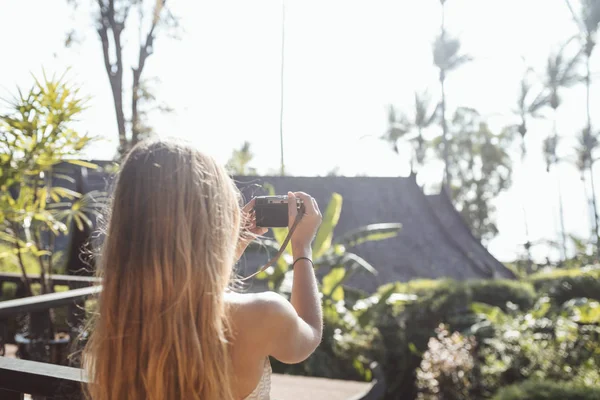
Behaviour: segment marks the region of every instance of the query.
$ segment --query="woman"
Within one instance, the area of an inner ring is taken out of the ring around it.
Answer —
[[[98,270],[103,282],[103,289],[98,301],[98,314],[92,324],[90,337],[84,353],[85,366],[92,382],[86,390],[92,400],[161,400],[190,399],[207,400],[268,399],[271,371],[268,356],[285,363],[298,363],[307,358],[321,342],[322,318],[316,280],[311,263],[311,244],[322,218],[316,202],[306,193],[288,193],[290,225],[296,216],[296,196],[304,200],[305,212],[291,239],[294,261],[294,280],[290,303],[277,293],[237,294],[228,289],[232,281],[234,264],[254,237],[267,231],[254,226],[251,202],[240,211],[240,195],[227,172],[211,158],[181,142],[172,140],[155,140],[141,143],[134,147],[123,162],[116,181],[108,224]]]

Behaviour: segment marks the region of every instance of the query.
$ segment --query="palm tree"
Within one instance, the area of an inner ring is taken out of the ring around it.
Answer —
[[[590,59],[596,44],[596,34],[600,26],[600,0],[580,0],[580,14],[576,13],[569,0],[565,0],[566,3],[580,32],[580,40],[582,41],[583,53],[585,54],[586,68],[585,82],[586,84],[586,100],[587,122],[587,126],[591,133],[590,93],[591,79]]]
[[[592,189],[592,204],[594,219],[593,223],[594,235],[596,243],[596,254],[600,253],[600,240],[598,230],[599,221],[594,183],[593,168],[593,160],[591,155],[598,141],[596,137],[592,134],[592,125],[590,107],[590,97],[591,77],[590,60],[596,44],[596,34],[600,25],[600,0],[580,0],[580,12],[576,13],[569,0],[565,1],[579,30],[579,36],[585,56],[586,72],[585,78],[586,88],[586,103],[587,125],[580,138],[577,151],[579,160],[583,164],[580,166],[589,170]],[[585,185],[585,175],[582,170],[582,176]],[[593,145],[593,147],[585,148],[588,145]]]
[[[508,128],[514,133],[518,132],[521,139],[521,167],[524,172],[526,154],[527,152],[525,138],[528,131],[528,120],[531,118],[536,119],[542,117],[541,110],[548,105],[548,97],[543,90],[539,90],[533,95],[533,85],[530,80],[531,69],[527,69],[524,74],[521,80],[519,94],[513,114],[518,118],[518,122]],[[525,246],[528,256],[528,262],[531,263],[531,257],[530,250],[531,244],[529,234],[529,230],[526,211],[524,201],[526,194],[523,187],[521,194],[523,200],[522,205],[526,242]]]
[[[392,145],[393,150],[398,153],[397,143],[399,139],[411,133],[416,133],[416,137],[407,139],[412,142],[415,154],[413,158],[416,159],[416,163],[421,166],[424,164],[426,152],[426,144],[423,135],[423,131],[433,124],[437,115],[437,111],[439,106],[433,107],[429,93],[425,91],[414,93],[414,107],[411,117],[404,113],[399,113],[390,105],[388,112],[388,118],[389,128],[382,138]],[[411,162],[411,171],[413,168],[413,162]]]
[[[562,102],[560,92],[564,89],[570,88],[581,82],[581,77],[577,71],[578,64],[581,56],[581,51],[570,57],[565,54],[568,45],[570,44],[571,40],[569,40],[561,46],[557,52],[550,55],[547,62],[545,85],[548,95],[549,104],[553,111],[553,125],[552,134],[544,142],[544,150],[547,166],[547,171],[550,172],[551,167],[557,165],[559,161],[557,154],[557,150],[559,139],[557,128],[557,111]],[[563,206],[560,185],[560,178],[557,173],[557,179],[559,199],[559,213],[561,229],[563,258],[566,258],[566,235],[564,223]]]
[[[546,169],[549,174],[552,167],[557,166],[560,160],[557,154],[559,139],[558,135],[554,134],[545,138],[543,142],[543,151],[546,164]],[[566,231],[564,223],[564,213],[562,197],[562,193],[559,173],[556,174],[556,179],[558,187],[559,212],[561,239],[561,255],[563,260],[566,259]]]
[[[443,155],[445,165],[444,178],[444,184],[449,190],[451,178],[448,169],[449,154],[448,153],[448,130],[446,118],[446,100],[445,85],[447,74],[473,59],[468,55],[460,54],[461,42],[456,38],[450,37],[446,31],[445,24],[445,6],[446,0],[440,0],[442,8],[441,29],[440,34],[436,39],[433,46],[433,52],[434,64],[439,70],[439,78],[441,89],[441,116],[442,138],[444,148]]]
[[[521,138],[521,155],[522,161],[526,156],[525,137],[528,132],[528,122],[529,118],[537,119],[542,117],[541,111],[547,106],[549,105],[549,99],[547,94],[542,90],[537,91],[532,99],[532,93],[533,85],[529,78],[530,69],[528,69],[523,76],[520,83],[520,90],[517,102],[517,107],[513,110],[513,114],[518,117],[519,122],[511,127],[514,131],[518,132]]]

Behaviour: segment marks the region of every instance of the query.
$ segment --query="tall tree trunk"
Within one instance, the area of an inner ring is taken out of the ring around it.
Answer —
[[[567,255],[566,248],[566,233],[564,221],[564,211],[563,204],[561,187],[560,182],[560,174],[558,168],[558,157],[556,156],[558,144],[557,121],[557,110],[555,107],[554,111],[553,126],[554,144],[555,142],[554,155],[557,158],[554,160],[558,193],[559,207],[559,217],[561,233],[560,232],[561,239],[562,259],[566,260]]]
[[[141,83],[141,78],[147,58],[152,54],[153,44],[155,37],[154,35],[157,22],[155,18],[147,34],[144,42],[140,44],[137,68],[132,68],[133,77],[132,90],[132,96],[131,135],[131,139],[128,145],[129,149],[136,145],[140,139],[140,135],[142,132],[141,121],[140,123],[138,104],[140,99]],[[164,7],[165,0],[161,1]],[[158,8],[155,13],[161,11]]]
[[[440,80],[442,96],[441,105],[441,111],[442,115],[441,118],[443,146],[444,170],[444,185],[450,194],[451,178],[449,168],[449,147],[448,132],[446,118],[446,110],[445,87],[445,71],[441,70],[440,73]]]
[[[596,198],[595,185],[593,167],[593,162],[591,162],[589,170],[590,174],[591,187],[592,195],[592,205],[594,217],[594,225],[593,223],[595,245],[596,249],[596,258],[600,253],[600,237],[598,233],[598,215]]]
[[[123,75],[123,62],[122,53],[121,34],[124,28],[124,24],[117,21],[115,17],[115,8],[114,1],[110,1],[105,5],[99,1],[100,11],[100,24],[98,31],[102,44],[103,56],[105,68],[110,82],[117,123],[119,139],[119,150],[125,148],[127,144],[124,110],[123,109],[123,85],[122,81]],[[115,50],[115,64],[111,63],[110,58],[110,46],[108,34],[109,30],[112,32]]]
[[[591,153],[591,149],[589,149],[590,163],[589,167],[591,184],[592,193],[593,223],[592,225],[593,229],[593,235],[595,243],[595,248],[596,256],[600,255],[600,239],[598,231],[599,220],[597,206],[595,187],[593,169],[593,156]],[[592,130],[590,106],[590,89],[591,85],[590,52],[586,51],[586,75],[585,79],[586,87],[586,102],[587,124],[587,131],[589,135],[592,135]]]
[[[522,209],[524,226],[526,243],[525,244],[525,249],[527,253],[527,266],[529,272],[532,266],[531,248],[531,244],[529,231],[527,214],[525,204],[525,199],[527,198],[525,180],[524,178],[521,187],[521,205]],[[521,168],[520,168],[523,173],[526,171],[525,164],[526,151],[525,142],[525,138],[523,134],[521,144]]]
[[[446,117],[446,105],[445,86],[446,72],[442,67],[440,70],[441,98],[442,96],[441,105],[441,111],[442,115],[441,118],[443,146],[444,170],[444,185],[448,193],[451,195],[451,175],[449,171],[449,160],[448,137]],[[445,1],[442,1],[441,36],[442,44],[445,45]]]
[[[564,221],[564,211],[563,204],[561,187],[560,182],[560,177],[559,172],[557,166],[555,168],[557,184],[559,204],[559,212],[561,228],[562,250],[562,255],[564,261],[567,257],[566,240],[566,233]]]

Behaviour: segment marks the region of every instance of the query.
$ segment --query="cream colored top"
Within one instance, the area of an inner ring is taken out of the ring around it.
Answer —
[[[264,366],[263,373],[260,380],[258,384],[251,394],[243,400],[270,400],[271,378],[272,370],[270,362],[268,357],[266,356]]]

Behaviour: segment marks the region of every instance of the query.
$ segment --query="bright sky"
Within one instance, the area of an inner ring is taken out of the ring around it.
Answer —
[[[409,158],[396,156],[388,146],[375,138],[386,130],[386,110],[389,103],[410,111],[414,90],[428,87],[438,95],[437,72],[432,66],[431,46],[440,22],[439,0],[366,0],[286,1],[284,143],[287,172],[296,175],[324,175],[337,166],[344,175],[406,176]],[[274,173],[279,167],[279,115],[281,39],[281,0],[192,1],[169,0],[184,29],[180,40],[159,38],[143,75],[161,77],[155,93],[176,112],[170,115],[152,114],[150,119],[160,134],[186,137],[224,162],[245,139],[251,142],[259,173]],[[449,109],[460,105],[475,107],[496,127],[511,122],[510,111],[515,103],[525,59],[542,73],[548,53],[576,31],[563,0],[448,0],[447,5],[447,24],[451,32],[460,36],[464,49],[476,60],[450,75],[447,87]],[[113,156],[117,134],[110,89],[102,61],[101,48],[91,20],[91,0],[80,0],[82,6],[74,13],[64,0],[3,0],[0,15],[3,60],[0,64],[0,94],[3,98],[17,86],[29,87],[32,73],[40,74],[43,66],[47,72],[62,73],[67,66],[72,67],[71,75],[93,98],[79,128],[108,139],[89,153],[94,159]],[[551,128],[550,121],[532,123],[527,143],[530,156],[524,169],[515,164],[514,186],[497,199],[499,235],[490,244],[490,251],[501,260],[512,259],[525,241],[522,206],[524,200],[532,239],[555,238],[558,227],[556,179],[545,172],[540,144]],[[560,169],[567,231],[585,238],[590,227],[583,186],[574,167],[564,164]],[[559,131],[565,138],[561,152],[568,154],[575,134],[584,125],[585,95],[583,87],[565,92],[564,104],[559,111]],[[427,186],[438,184],[442,173],[439,164],[433,164],[419,175],[419,181]],[[80,28],[82,43],[69,50],[63,47],[65,34],[73,25]],[[136,30],[131,31],[125,46],[135,52]],[[598,84],[592,88],[592,110],[598,109]],[[596,51],[591,68],[599,70],[600,51]],[[541,246],[533,251],[537,258],[546,254]]]

